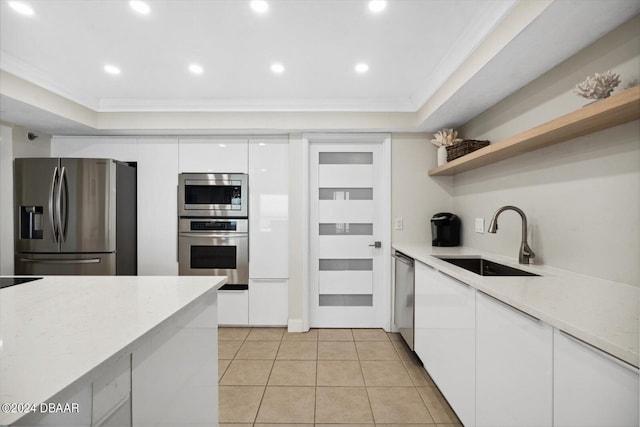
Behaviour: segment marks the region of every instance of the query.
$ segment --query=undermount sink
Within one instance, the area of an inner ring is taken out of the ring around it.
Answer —
[[[486,276],[539,276],[539,275],[511,267],[488,260],[479,257],[465,258],[436,257],[442,260],[450,263],[479,275]]]

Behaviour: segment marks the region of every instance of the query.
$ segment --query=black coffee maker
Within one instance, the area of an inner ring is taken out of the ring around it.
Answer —
[[[461,223],[459,218],[455,214],[443,212],[445,213],[436,213],[431,219],[432,242],[432,246],[445,247],[460,246],[460,229]]]

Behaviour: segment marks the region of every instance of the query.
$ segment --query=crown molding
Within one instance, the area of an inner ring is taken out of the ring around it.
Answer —
[[[193,100],[181,99],[100,99],[97,111],[102,112],[417,112],[417,107],[409,97],[394,97],[392,98],[334,98],[222,98]]]
[[[98,98],[90,96],[82,95],[76,93],[71,89],[60,84],[52,79],[50,74],[13,56],[5,51],[0,50],[0,69],[7,72],[58,95],[92,110],[97,111],[98,103]]]

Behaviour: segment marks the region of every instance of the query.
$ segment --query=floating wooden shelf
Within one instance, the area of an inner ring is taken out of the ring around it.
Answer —
[[[640,86],[635,86],[626,90],[545,123],[461,157],[429,171],[429,176],[454,175],[516,156],[531,151],[575,138],[635,120],[640,119]]]

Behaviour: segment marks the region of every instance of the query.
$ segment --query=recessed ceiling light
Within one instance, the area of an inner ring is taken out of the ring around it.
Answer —
[[[253,10],[258,13],[265,13],[268,11],[269,7],[268,3],[266,1],[262,0],[254,0],[250,2],[250,5]]]
[[[363,63],[360,63],[355,66],[355,68],[356,72],[361,73],[365,73],[369,70],[369,66],[367,64]]]
[[[226,147],[226,144],[219,144],[219,146],[223,148]]]
[[[261,172],[265,172],[268,170],[265,168],[260,169]]]
[[[34,10],[27,4],[23,2],[19,1],[9,1],[8,3],[11,8],[15,11],[21,14],[29,16],[34,15]]]
[[[260,144],[259,142],[259,146],[265,146],[266,144],[261,142]]]
[[[368,7],[371,12],[376,13],[382,12],[386,7],[387,3],[386,0],[372,0],[368,2]]]
[[[285,69],[283,65],[280,63],[273,63],[271,66],[272,73],[273,72],[279,74],[283,73]]]
[[[110,74],[115,75],[119,75],[121,72],[119,68],[113,65],[109,64],[108,64],[104,66],[104,71]]]
[[[135,11],[141,14],[149,14],[151,9],[150,8],[150,7],[146,2],[138,0],[132,0],[130,1],[129,2],[129,6]]]
[[[203,67],[198,64],[193,63],[195,64],[189,64],[189,69],[193,74],[197,74],[198,75],[202,74],[204,70]]]

